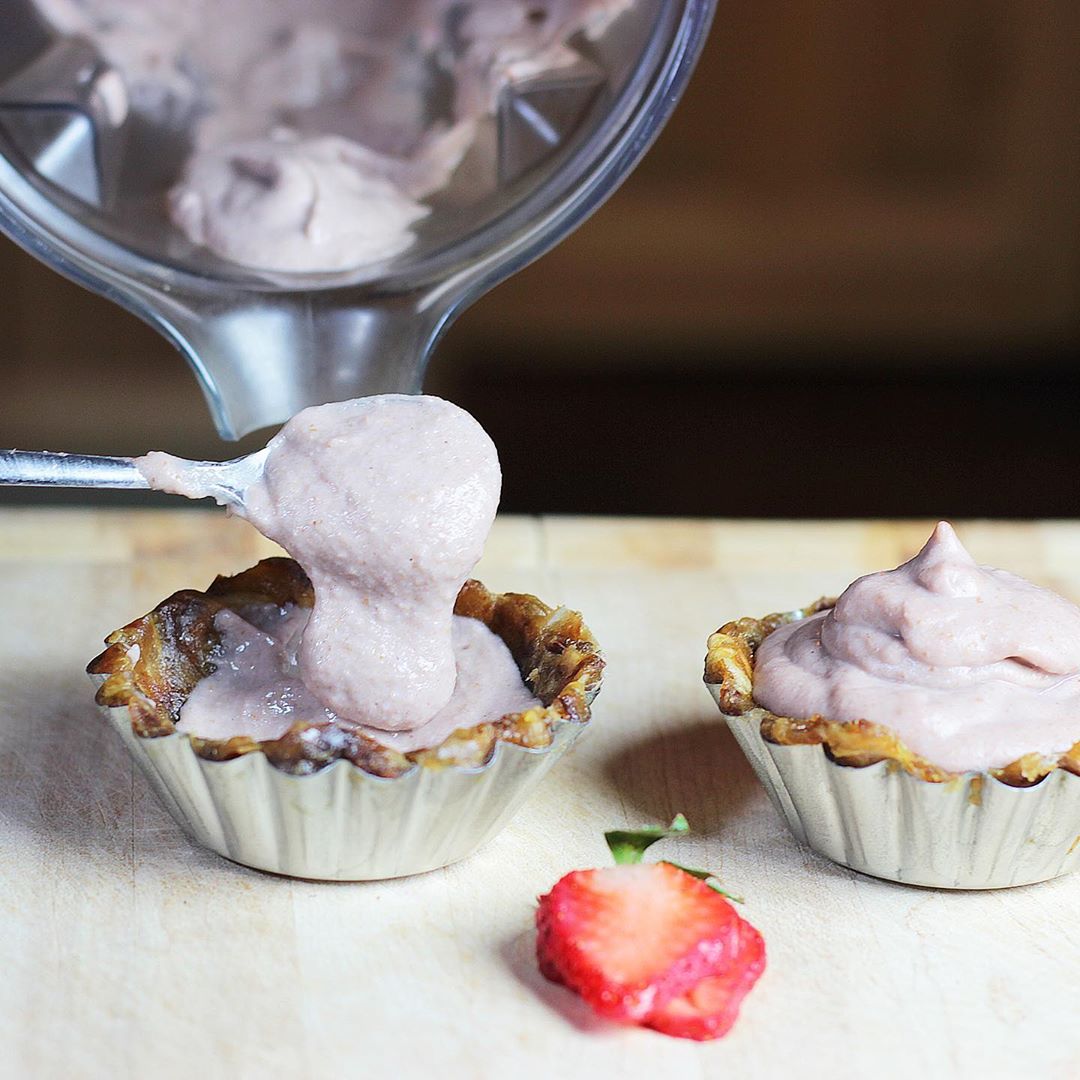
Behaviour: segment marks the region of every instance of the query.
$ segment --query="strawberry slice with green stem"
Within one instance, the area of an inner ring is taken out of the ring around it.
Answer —
[[[734,1021],[741,1001],[764,968],[764,946],[758,933],[737,914],[711,874],[664,862],[641,864],[642,855],[654,842],[689,831],[685,818],[679,815],[669,828],[611,832],[605,835],[617,865],[612,868],[571,872],[541,899],[537,914],[537,953],[543,975],[577,992],[599,1014],[620,1022],[644,1024],[665,1032],[691,1038],[713,1038],[726,1032]]]

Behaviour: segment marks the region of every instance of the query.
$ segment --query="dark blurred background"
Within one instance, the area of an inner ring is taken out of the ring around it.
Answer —
[[[427,387],[471,409],[498,442],[505,470],[504,508],[510,511],[755,516],[1073,516],[1080,465],[1080,150],[1077,83],[1080,25],[1076,0],[726,0],[688,96],[656,147],[624,188],[572,238],[468,311],[442,342]],[[167,344],[134,318],[52,274],[5,240],[0,240],[0,333],[5,379],[0,401],[0,444],[130,454],[156,446],[194,457],[232,457],[239,447],[218,441],[193,377]],[[42,493],[7,491],[3,503],[42,501]]]

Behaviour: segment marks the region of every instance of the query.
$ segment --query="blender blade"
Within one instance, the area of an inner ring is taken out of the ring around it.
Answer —
[[[112,201],[122,150],[122,131],[128,108],[125,86],[119,74],[100,59],[95,49],[83,39],[71,38],[54,41],[35,61],[0,84],[0,122],[11,144],[38,176],[83,202],[103,209]]]
[[[498,151],[498,174],[500,184],[510,184],[541,164],[575,131],[607,82],[605,73],[592,62],[582,59],[572,66],[510,83],[500,94],[497,109]]]

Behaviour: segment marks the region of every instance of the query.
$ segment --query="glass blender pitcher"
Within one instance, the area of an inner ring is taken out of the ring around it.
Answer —
[[[553,246],[609,197],[655,138],[685,86],[710,24],[715,0],[596,0],[611,13],[558,39],[544,63],[518,57],[510,74],[494,82],[459,164],[446,184],[429,195],[408,247],[392,257],[342,270],[271,271],[230,261],[187,237],[165,213],[166,197],[189,161],[200,111],[139,110],[131,75],[95,37],[68,29],[46,10],[103,4],[101,0],[8,0],[0,46],[0,230],[59,272],[120,304],[156,327],[177,347],[196,373],[221,436],[230,440],[285,420],[308,405],[378,393],[419,391],[431,349],[458,312],[491,287]],[[430,4],[440,33],[437,43],[417,46],[414,34],[406,43],[421,71],[425,114],[437,118],[455,93],[448,76],[463,49],[461,29],[475,4],[445,0],[412,0]],[[318,109],[319,132],[335,136],[346,123],[347,90],[340,104]],[[349,20],[349,4],[325,2],[322,21]],[[247,0],[237,7],[257,30],[261,0]],[[230,31],[207,24],[206,35],[236,33],[235,18]],[[526,18],[543,20],[546,5],[536,4]]]

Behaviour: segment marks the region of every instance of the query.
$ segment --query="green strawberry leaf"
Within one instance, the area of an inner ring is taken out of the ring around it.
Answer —
[[[668,864],[702,881],[710,888],[732,902],[741,904],[745,903],[744,899],[728,892],[722,888],[715,874],[711,871],[687,867],[667,860],[662,860]]]
[[[638,830],[620,830],[605,832],[605,839],[617,865],[630,865],[640,863],[646,850],[658,841],[688,833],[689,827],[686,817],[680,813],[676,815],[668,827],[650,827]],[[660,860],[703,882],[717,893],[731,901],[742,904],[745,900],[726,891],[720,884],[715,874],[711,871],[688,867],[666,860]]]
[[[676,815],[668,828],[654,827],[633,831],[618,830],[605,832],[605,838],[616,864],[623,865],[640,863],[644,852],[655,843],[666,838],[687,833],[690,829],[686,819],[681,813]]]

